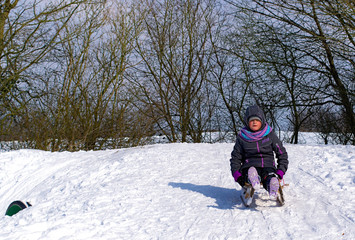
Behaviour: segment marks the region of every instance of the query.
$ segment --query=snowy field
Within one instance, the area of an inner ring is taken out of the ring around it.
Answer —
[[[240,189],[234,182],[230,172],[229,163],[230,153],[233,147],[233,143],[205,144],[160,144],[126,149],[69,153],[69,152],[54,153],[36,150],[21,150],[0,153],[0,214],[0,239],[154,239],[279,239],[355,239],[355,146],[350,146],[309,144],[305,145],[284,144],[289,154],[290,165],[284,181],[290,185],[284,188],[286,203],[282,208],[269,199],[265,190],[259,190],[252,208],[245,208],[240,199]],[[15,200],[29,201],[33,206],[26,209],[11,217],[4,215],[9,204]]]

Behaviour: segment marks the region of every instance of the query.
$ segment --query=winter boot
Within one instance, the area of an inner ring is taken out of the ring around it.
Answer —
[[[278,191],[279,187],[279,182],[277,178],[276,177],[272,177],[270,180],[268,188],[269,194],[270,199],[276,200],[277,198]]]
[[[260,189],[260,178],[256,169],[254,168],[256,167],[250,167],[248,170],[248,178],[249,182],[252,186],[253,189],[256,190]]]

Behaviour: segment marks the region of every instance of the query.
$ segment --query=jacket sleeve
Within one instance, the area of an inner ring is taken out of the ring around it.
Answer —
[[[286,150],[282,143],[274,132],[272,130],[271,135],[272,139],[272,143],[273,151],[275,152],[277,160],[277,169],[281,170],[285,173],[287,172],[289,160],[288,162],[288,155]]]
[[[238,136],[232,152],[231,155],[230,164],[232,176],[236,171],[239,171],[242,165],[242,145],[239,138]]]

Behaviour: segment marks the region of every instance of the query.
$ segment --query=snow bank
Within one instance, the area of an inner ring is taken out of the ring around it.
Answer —
[[[229,159],[234,144],[227,143],[219,144],[164,144],[116,150],[54,153],[35,150],[21,150],[0,153],[0,213],[4,214],[8,205],[15,200],[29,201],[33,206],[22,211],[12,217],[6,216],[0,217],[0,239],[7,239],[247,239],[355,239],[355,185],[355,146],[286,145],[290,159],[290,165],[284,181],[290,185],[285,188],[286,206],[279,207],[269,199],[265,190],[258,190],[253,208],[245,208],[240,200],[239,191],[230,174]]]

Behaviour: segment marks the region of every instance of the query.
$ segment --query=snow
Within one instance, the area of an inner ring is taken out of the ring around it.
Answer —
[[[257,192],[254,204],[249,208],[244,207],[240,199],[240,187],[236,185],[230,173],[229,160],[234,143],[196,144],[178,143],[174,144],[159,144],[118,150],[67,152],[48,152],[36,150],[19,150],[0,153],[0,211],[3,215],[0,221],[0,239],[206,239],[355,239],[355,165],[355,146],[309,144],[305,145],[295,145],[285,144],[290,160],[289,170],[285,177],[285,183],[290,184],[284,188],[286,203],[282,208],[269,199],[266,191],[262,189]],[[33,205],[11,217],[4,215],[9,204],[16,200],[28,201]]]

